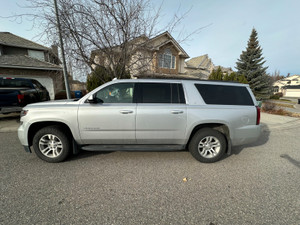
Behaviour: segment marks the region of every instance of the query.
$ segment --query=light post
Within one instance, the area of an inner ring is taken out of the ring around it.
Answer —
[[[57,23],[57,27],[59,35],[60,44],[61,50],[62,59],[63,63],[63,72],[65,84],[66,91],[67,97],[69,100],[71,97],[70,91],[68,78],[67,73],[67,68],[65,58],[63,42],[61,31],[60,22],[58,12],[57,2],[58,1],[54,0],[55,10]]]

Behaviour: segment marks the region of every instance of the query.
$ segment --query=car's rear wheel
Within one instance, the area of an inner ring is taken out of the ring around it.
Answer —
[[[204,128],[197,131],[192,138],[189,145],[189,150],[193,157],[199,161],[202,162],[206,163],[210,163],[218,161],[224,154],[226,150],[227,145],[226,140],[223,134],[220,132],[211,128]]]
[[[33,139],[33,148],[38,157],[48,162],[55,163],[60,162],[66,159],[68,156],[70,152],[70,142],[67,135],[63,132],[61,130],[58,126],[49,126],[41,129],[36,133]]]

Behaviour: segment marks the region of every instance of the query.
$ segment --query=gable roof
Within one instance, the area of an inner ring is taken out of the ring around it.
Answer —
[[[187,61],[186,62],[186,66],[190,68],[195,68],[206,69],[212,65],[213,66],[211,59],[209,58],[207,54],[201,56],[195,57]]]
[[[8,46],[24,48],[33,49],[39,50],[50,51],[51,49],[26,39],[13,34],[9,32],[0,32],[0,45],[4,45]]]
[[[154,37],[149,39],[147,36],[143,35],[139,36],[134,38],[127,43],[130,43],[133,47],[133,49],[138,48],[141,46],[143,46],[150,50],[158,50],[160,47],[169,43],[172,43],[177,50],[179,51],[179,55],[184,58],[189,58],[189,56],[185,51],[174,38],[170,35],[168,31],[166,31]],[[169,39],[165,41],[160,43],[159,45],[150,45],[152,44],[158,39],[164,36],[165,34],[168,38]],[[101,52],[101,50],[97,49],[91,51],[91,58],[92,58],[99,52]],[[121,46],[119,45],[115,45],[117,46],[114,46],[112,47],[116,49]]]
[[[10,68],[27,69],[46,70],[62,70],[62,67],[59,66],[48,62],[39,60],[28,56],[26,54],[25,56],[21,55],[3,55],[1,56],[0,57],[0,68]]]
[[[145,43],[147,44],[153,42],[158,39],[162,37],[162,36],[166,36],[170,39],[164,42],[159,45],[155,46],[153,46],[153,49],[157,49],[166,44],[171,43],[174,45],[181,54],[181,56],[185,58],[189,58],[189,56],[185,51],[179,44],[171,35],[168,31],[165,31],[165,32],[158,35],[150,39]]]

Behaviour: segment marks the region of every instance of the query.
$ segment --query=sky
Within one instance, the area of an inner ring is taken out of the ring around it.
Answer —
[[[210,57],[214,65],[220,65],[224,67],[230,67],[235,70],[236,62],[240,55],[246,48],[253,27],[257,30],[259,43],[263,50],[263,56],[266,61],[264,66],[268,66],[268,73],[273,74],[278,70],[281,75],[294,74],[300,74],[300,0],[164,0],[162,4],[161,14],[163,15],[161,22],[162,25],[170,19],[174,13],[183,14],[190,10],[180,25],[171,34],[176,40],[179,33],[190,33],[199,28],[204,27],[199,32],[180,44],[191,58],[206,54]],[[26,0],[0,0],[1,7],[0,30],[9,32],[39,43],[44,44],[40,39],[36,37],[40,30],[36,28],[32,30],[32,22],[25,20],[16,22],[2,17],[25,12],[24,9],[17,6],[26,4]],[[151,0],[153,4],[159,6],[162,0]]]

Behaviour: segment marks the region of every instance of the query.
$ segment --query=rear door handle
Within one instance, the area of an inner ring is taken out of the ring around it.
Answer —
[[[131,110],[121,110],[120,113],[123,114],[130,114],[134,112]]]
[[[182,114],[184,112],[181,110],[172,110],[171,113],[174,114]]]

